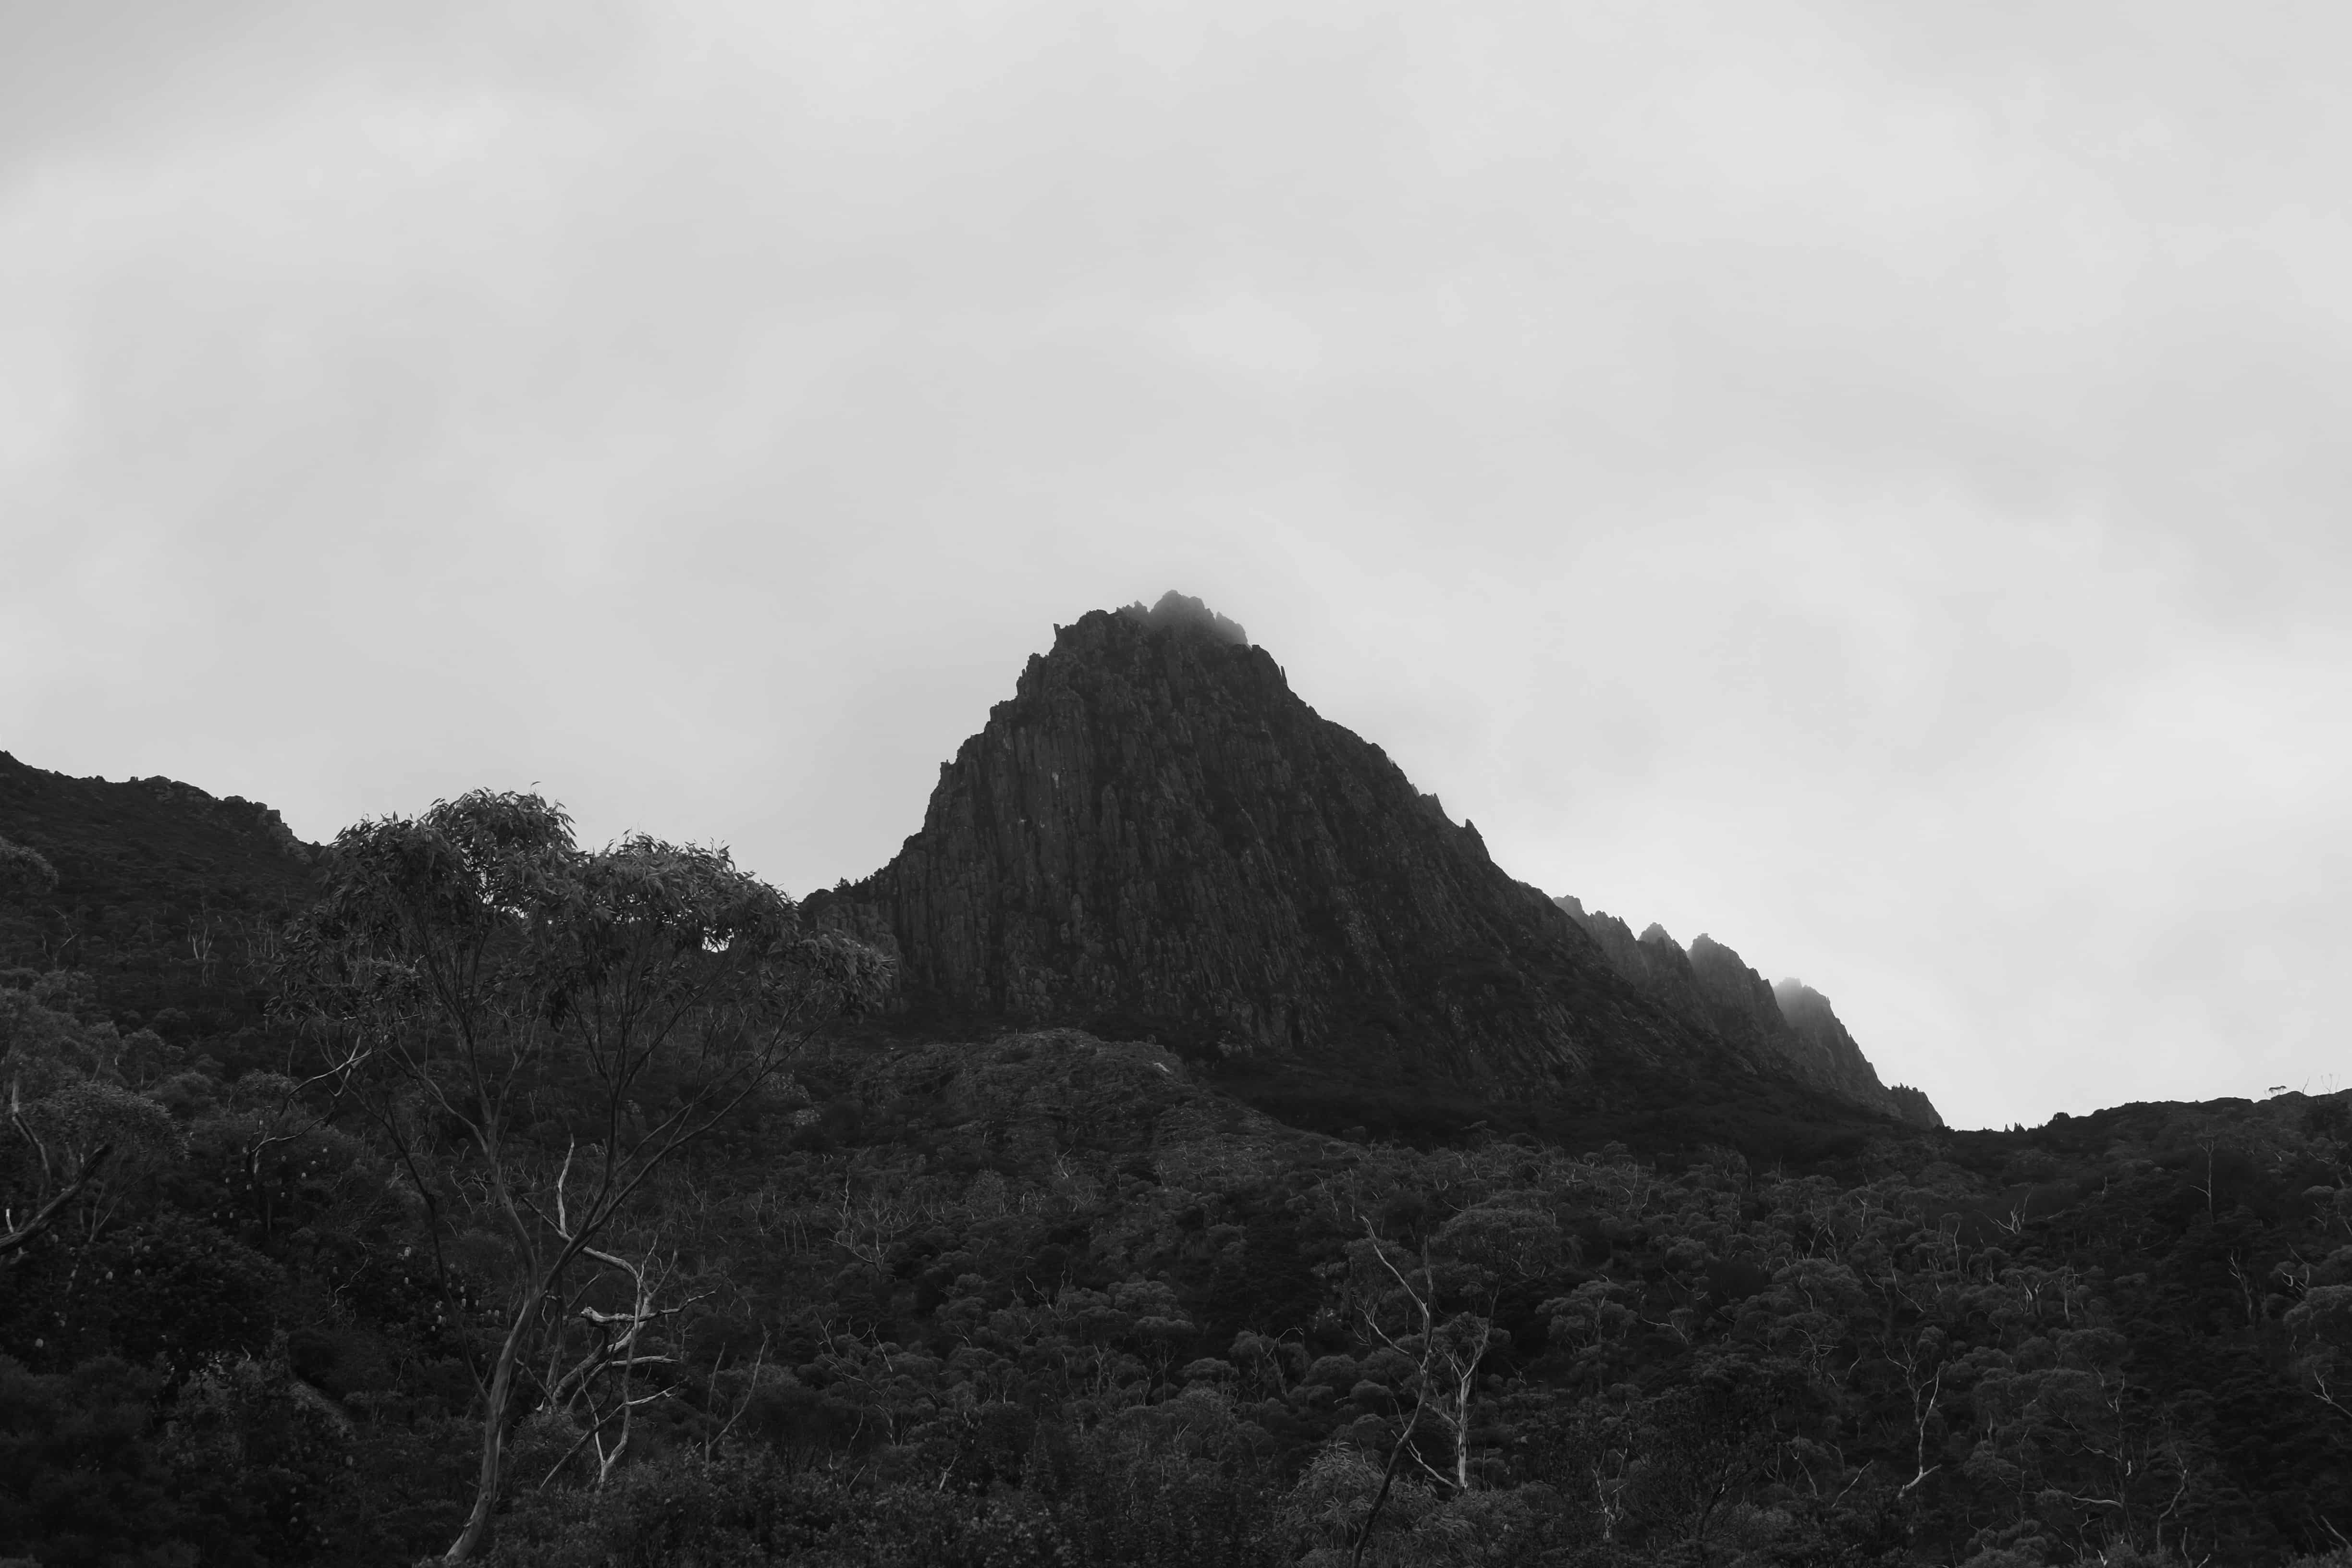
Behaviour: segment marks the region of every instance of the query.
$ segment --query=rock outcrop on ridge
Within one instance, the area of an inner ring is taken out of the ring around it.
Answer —
[[[1619,973],[1679,1019],[1712,1032],[1759,1065],[1778,1064],[1809,1084],[1853,1102],[1929,1129],[1944,1124],[1927,1095],[1907,1086],[1885,1086],[1822,993],[1791,979],[1769,984],[1732,949],[1702,933],[1686,952],[1659,924],[1652,923],[1637,940],[1625,921],[1603,911],[1589,910],[1573,896],[1554,900],[1589,933]]]
[[[315,892],[318,850],[298,839],[273,808],[235,796],[218,798],[193,785],[161,777],[119,781],[76,777],[33,767],[0,751],[0,838],[37,853],[56,874],[55,887],[0,889],[0,968],[74,969],[95,974],[119,1005],[143,1014],[167,1004],[186,1010],[210,1009],[221,1018],[247,1016],[256,1004],[227,954],[248,936],[289,913]]]
[[[1669,941],[1635,942],[1622,928],[1599,931],[1496,866],[1473,824],[1454,822],[1380,750],[1302,702],[1272,657],[1199,602],[1171,593],[1153,607],[1091,613],[1065,627],[942,772],[921,828],[882,871],[807,900],[813,917],[895,949],[913,1005],[942,1014],[1158,1039],[1201,1055],[1308,1061],[1384,1075],[1398,1066],[1466,1084],[1559,1086],[1632,1063],[1668,1080],[1744,1076],[1790,1079],[1885,1114],[1895,1109],[1872,1076],[1867,1099],[1802,1062],[1821,1054],[1784,1021],[1770,989],[1725,949],[1696,963]]]
[[[0,751],[0,835],[42,853],[60,876],[57,902],[114,903],[155,899],[162,886],[186,883],[191,907],[199,900],[233,908],[270,905],[309,892],[319,850],[296,837],[275,809],[237,796],[216,797],[192,784],[160,776],[117,781],[75,777],[30,766]]]

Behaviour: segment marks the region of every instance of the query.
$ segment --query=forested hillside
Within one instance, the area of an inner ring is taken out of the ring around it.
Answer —
[[[0,1556],[47,1563],[734,1565],[1738,1564],[2352,1563],[2352,1095],[2123,1107],[2034,1129],[1973,1132],[1909,1123],[1727,1055],[1563,946],[1549,950],[1618,1041],[1547,1097],[1522,1079],[1359,1063],[1331,1043],[1362,1024],[1304,957],[1306,1043],[1226,1050],[1186,1024],[1186,992],[1167,927],[1152,927],[1169,1010],[1088,1028],[944,1005],[940,965],[840,892],[823,921],[712,851],[643,838],[582,847],[559,809],[533,796],[476,795],[302,847],[263,808],[173,784],[64,779],[0,758]],[[1465,834],[1431,808],[1420,854],[1469,910],[1509,910],[1507,880],[1460,868]],[[1552,1018],[1500,964],[1462,992],[1534,1042]],[[1236,953],[1228,977],[1277,971]]]
[[[601,1479],[579,1415],[526,1398],[492,1556],[504,1563],[1407,1563],[1952,1562],[2280,1561],[2324,1548],[2352,1514],[2352,1419],[2338,1403],[2352,1237],[2346,1099],[2126,1109],[2029,1133],[1891,1136],[1832,1168],[1768,1171],[1726,1148],[1644,1160],[1620,1147],[1364,1145],[1286,1129],[1196,1086],[1165,1051],[1061,1032],[918,1046],[866,1034],[835,1040],[657,1193],[627,1239],[670,1259],[669,1304],[626,1391],[644,1404],[631,1453]],[[113,1178],[9,1262],[0,1308],[0,1540],[43,1563],[409,1563],[455,1538],[470,1494],[478,1370],[497,1335],[496,1258],[437,1265],[415,1191],[366,1129],[289,1099],[284,1077],[114,1028],[85,989],[21,973],[5,995],[11,1051],[35,1118],[80,1095],[119,1143]]]

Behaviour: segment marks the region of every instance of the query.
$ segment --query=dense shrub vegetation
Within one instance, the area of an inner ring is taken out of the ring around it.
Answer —
[[[168,905],[113,931],[110,968],[32,963],[0,974],[0,1067],[11,1100],[0,1165],[0,1552],[47,1564],[408,1564],[457,1541],[476,1496],[485,1401],[502,1345],[520,1343],[485,1560],[520,1564],[1325,1564],[2337,1563],[2352,1525],[2352,1099],[2128,1107],[2006,1134],[1878,1130],[1834,1158],[1781,1166],[1735,1147],[1564,1146],[1475,1131],[1426,1147],[1321,1135],[1247,1110],[1160,1047],[1058,1030],[943,1042],[849,1023],[806,1043],[612,1210],[591,1259],[550,1288],[494,1211],[495,1173],[424,1086],[345,1071],[353,1037],[269,1011],[290,910],[252,910],[209,952],[186,932],[216,914]],[[579,1121],[589,1067],[552,1052],[507,1113],[514,1168],[559,1235],[552,1161],[601,1148]],[[52,886],[28,874],[12,896],[32,910]]]

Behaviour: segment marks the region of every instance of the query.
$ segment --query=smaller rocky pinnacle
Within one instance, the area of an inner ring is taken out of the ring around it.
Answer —
[[[1211,609],[1201,598],[1185,595],[1172,589],[1164,594],[1148,611],[1139,601],[1125,607],[1120,614],[1157,630],[1181,628],[1198,631],[1223,644],[1242,647],[1250,646],[1244,629],[1232,619]]]
[[[1677,1018],[1713,1034],[1759,1063],[1774,1063],[1816,1087],[1925,1128],[1942,1124],[1927,1097],[1914,1089],[1885,1087],[1822,994],[1793,979],[1770,986],[1730,948],[1702,933],[1686,951],[1658,923],[1651,923],[1636,940],[1625,921],[1565,896],[1553,901],[1593,938],[1614,969]]]

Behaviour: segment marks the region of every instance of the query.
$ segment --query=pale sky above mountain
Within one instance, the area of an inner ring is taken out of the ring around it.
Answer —
[[[2345,1086],[2352,811],[2352,101],[2340,90],[2352,12],[2329,5],[1453,4],[1442,6],[276,3],[0,4],[0,748],[75,774],[167,774],[276,804],[306,837],[477,784],[541,785],[598,837],[632,827],[719,841],[794,892],[873,869],[918,823],[937,769],[1059,621],[1180,586],[1241,621],[1320,710],[1380,743],[1525,879],[1821,987],[1886,1076],[1922,1086],[1958,1124],[2030,1122],[2115,1101]]]

